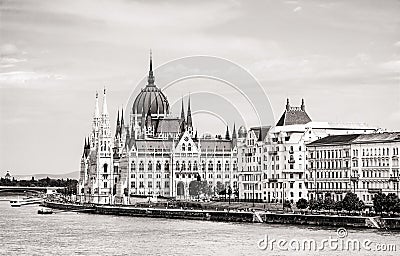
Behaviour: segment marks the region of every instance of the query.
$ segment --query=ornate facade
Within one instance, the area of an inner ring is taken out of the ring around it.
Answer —
[[[235,126],[231,135],[227,126],[225,137],[198,136],[194,129],[189,96],[186,116],[183,99],[181,113],[179,117],[173,115],[170,111],[168,99],[156,85],[152,67],[152,60],[150,56],[150,69],[148,77],[148,83],[137,96],[131,109],[129,122],[125,123],[123,112],[118,114],[117,123],[114,138],[111,134],[110,121],[107,108],[106,93],[104,89],[102,112],[99,111],[98,94],[96,98],[94,115],[90,137],[86,138],[81,163],[78,200],[82,202],[107,203],[128,203],[132,197],[160,196],[181,199],[189,199],[194,197],[190,191],[195,181],[206,181],[212,194],[218,194],[221,190],[230,189],[234,191],[238,188],[237,147],[237,138]],[[213,196],[209,194],[203,196]]]

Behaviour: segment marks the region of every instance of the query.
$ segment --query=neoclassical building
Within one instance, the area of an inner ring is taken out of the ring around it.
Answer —
[[[200,137],[194,129],[189,96],[186,114],[183,99],[180,116],[176,116],[171,113],[167,97],[155,83],[155,79],[152,68],[152,59],[150,55],[150,67],[147,84],[137,96],[133,104],[130,108],[130,120],[125,121],[123,112],[118,113],[115,136],[112,136],[106,98],[106,91],[104,90],[102,110],[100,114],[99,108],[98,95],[96,94],[95,108],[91,133],[85,141],[81,163],[78,200],[83,202],[106,203],[128,203],[130,198],[152,196],[161,196],[182,199],[194,198],[190,188],[195,185],[194,181],[206,181],[210,191],[215,194],[226,188],[235,191],[238,187],[237,146],[237,138],[235,126],[231,135],[228,126],[224,137],[220,136],[212,137],[208,135]],[[203,196],[213,196],[209,194]]]

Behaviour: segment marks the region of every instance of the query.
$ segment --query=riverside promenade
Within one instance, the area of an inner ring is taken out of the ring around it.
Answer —
[[[383,218],[379,217],[347,216],[315,214],[279,213],[273,213],[260,210],[212,210],[159,208],[109,205],[86,205],[45,201],[44,206],[55,209],[96,214],[124,216],[138,217],[157,218],[186,219],[208,221],[236,222],[251,223],[279,224],[300,225],[346,227],[380,229],[391,230],[396,230],[400,231],[400,218]]]

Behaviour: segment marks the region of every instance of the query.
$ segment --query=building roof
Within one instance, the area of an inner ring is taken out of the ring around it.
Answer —
[[[385,133],[381,133],[363,134],[359,136],[359,137],[354,140],[354,143],[358,143],[381,142],[400,142],[400,132],[383,132]]]
[[[302,104],[301,107],[293,107],[289,105],[289,98],[286,105],[286,109],[277,123],[276,126],[294,125],[299,124],[306,124],[311,121],[311,119],[308,115],[305,110],[304,100],[302,100]]]
[[[232,149],[232,143],[230,140],[218,139],[206,139],[200,141],[201,149],[203,151],[207,150],[208,151],[231,151]]]
[[[178,133],[180,130],[181,124],[183,120],[178,118],[164,118],[166,119],[161,119],[157,122],[156,127],[156,133]]]
[[[358,134],[348,134],[344,135],[336,135],[328,136],[324,138],[317,140],[306,145],[309,146],[315,146],[330,145],[345,144],[349,144],[353,141],[359,136],[361,136]]]
[[[250,128],[250,131],[253,131],[257,137],[258,139],[258,141],[263,141],[267,135],[269,130],[270,130],[271,126],[262,126],[260,127],[254,127]]]

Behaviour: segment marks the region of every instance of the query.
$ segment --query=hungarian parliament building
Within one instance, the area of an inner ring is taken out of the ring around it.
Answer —
[[[166,95],[156,86],[150,56],[150,68],[146,85],[136,97],[129,113],[129,120],[124,120],[124,112],[118,112],[115,132],[111,131],[110,118],[108,112],[105,89],[100,112],[98,93],[96,95],[91,134],[85,140],[81,162],[77,197],[80,202],[108,204],[131,204],[135,198],[152,197],[174,198],[180,200],[199,199],[190,192],[201,181],[209,190],[201,196],[207,198],[219,196],[223,190],[234,198],[246,201],[268,202],[297,201],[301,198],[323,198],[329,194],[335,200],[341,200],[347,192],[354,192],[369,205],[375,193],[399,193],[399,162],[400,132],[386,132],[381,129],[360,123],[337,123],[312,121],[306,111],[304,99],[299,107],[291,106],[288,98],[282,115],[276,124],[249,128],[242,126],[237,131],[234,124],[231,134],[227,126],[224,136],[199,135],[195,132],[191,111],[190,96],[185,110],[183,99],[180,115],[172,115]]]

